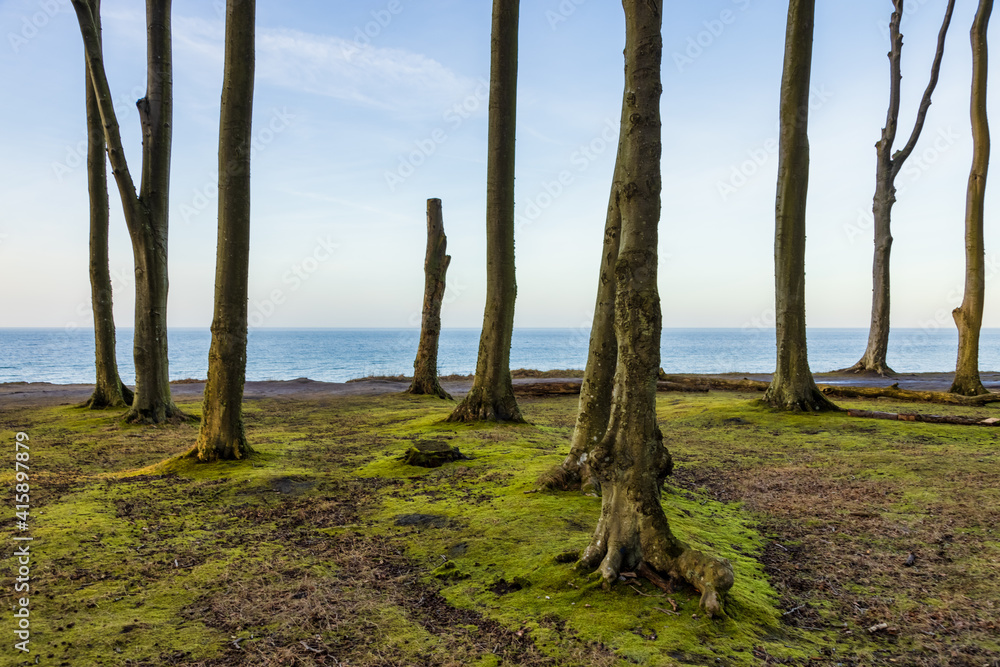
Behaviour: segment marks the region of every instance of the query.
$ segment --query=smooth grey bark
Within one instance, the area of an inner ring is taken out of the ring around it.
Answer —
[[[775,290],[777,361],[775,373],[763,399],[766,404],[784,410],[814,411],[838,409],[817,389],[808,364],[805,313],[805,249],[806,209],[809,163],[808,123],[810,77],[815,8],[815,0],[790,0],[789,4],[780,103],[779,159],[776,202],[775,248]]]
[[[427,199],[427,243],[424,262],[425,288],[422,312],[421,335],[414,363],[414,378],[407,393],[422,395],[429,394],[444,399],[451,399],[451,395],[442,388],[438,379],[437,362],[439,340],[441,329],[441,310],[446,288],[446,274],[451,258],[447,253],[447,238],[444,231],[441,199]]]
[[[662,55],[662,0],[622,0],[626,18],[625,81],[626,125],[620,129],[624,140],[621,165],[622,186],[620,195],[621,237],[615,268],[616,291],[614,320],[617,345],[617,361],[611,410],[606,433],[591,455],[591,468],[602,489],[602,512],[592,539],[576,566],[587,571],[596,568],[606,587],[613,585],[623,570],[632,570],[644,564],[673,577],[686,580],[702,592],[701,605],[710,615],[723,614],[723,597],[734,581],[730,563],[691,549],[673,535],[661,505],[661,486],[673,465],[656,422],[655,400],[660,356],[661,313],[657,285],[657,253],[661,184],[660,74]]]
[[[207,382],[204,395],[202,421],[196,448],[197,458],[202,461],[233,460],[246,458],[253,451],[247,442],[242,414],[246,361],[251,201],[251,181],[250,177],[255,56],[255,0],[226,0],[224,75],[220,113],[218,231],[214,310]]]
[[[993,0],[980,0],[970,35],[973,56],[972,65],[971,115],[973,139],[973,160],[968,182],[965,226],[966,270],[963,302],[953,313],[959,335],[958,355],[955,375],[950,392],[971,396],[988,393],[981,381],[978,362],[980,333],[984,311],[985,286],[984,201],[990,151],[990,137],[987,113],[987,73],[988,55],[987,32],[993,5]]]
[[[172,68],[170,0],[146,0],[147,46],[147,89],[145,97],[137,101],[143,136],[142,175],[138,193],[127,164],[103,62],[103,52],[90,0],[72,0],[82,34],[89,72],[103,123],[109,158],[120,195],[133,249],[136,293],[135,304],[134,357],[136,376],[135,397],[125,420],[134,423],[157,423],[185,417],[174,404],[170,392],[167,348],[167,245],[170,157],[172,137]]]
[[[620,133],[616,160],[605,225],[596,301],[589,342],[587,362],[582,382],[576,422],[571,441],[570,451],[564,461],[542,474],[537,481],[539,488],[567,490],[578,487],[587,492],[600,493],[599,485],[591,474],[589,458],[592,450],[604,436],[610,416],[618,351],[614,324],[616,291],[615,268],[619,253],[621,226],[620,200],[623,184],[623,157],[624,135]],[[626,127],[629,111],[627,100],[623,98],[620,127]]]
[[[896,137],[901,94],[901,52],[903,43],[900,27],[905,0],[893,0],[894,8],[890,22],[890,96],[886,122],[876,146],[876,189],[873,202],[874,236],[873,280],[873,299],[868,343],[864,354],[857,363],[841,372],[870,372],[885,376],[895,373],[886,363],[890,328],[890,255],[892,240],[890,224],[892,206],[896,201],[895,179],[912,152],[922,131],[933,93],[938,81],[947,33],[956,0],[949,0],[939,35],[928,84],[923,94],[910,137],[902,149],[894,153],[893,146]]]
[[[106,167],[106,143],[95,91],[91,82],[91,76],[86,75],[86,102],[88,145],[87,165],[90,211],[89,268],[95,337],[95,363],[96,369],[95,390],[85,405],[92,409],[119,408],[132,404],[133,391],[121,381],[116,356],[116,334],[113,307],[113,292],[109,264],[109,202]],[[100,0],[92,0],[93,20],[100,40],[101,23],[100,16]]]
[[[487,287],[486,302],[474,383],[468,394],[449,417],[448,421],[476,421],[481,420],[524,422],[513,392],[509,364],[516,294],[514,247],[514,181],[519,0],[493,0],[487,174]]]

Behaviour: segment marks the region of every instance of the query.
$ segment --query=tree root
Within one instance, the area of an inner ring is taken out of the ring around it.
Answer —
[[[989,395],[990,393],[982,384],[978,373],[974,376],[962,376],[956,375],[952,385],[949,390],[950,393],[965,397],[972,398]]]
[[[114,395],[108,396],[107,392],[103,391],[100,387],[96,387],[93,393],[87,401],[79,407],[94,410],[99,410],[128,407],[132,405],[134,397],[133,391],[122,382],[119,386],[120,395]]]
[[[640,561],[635,572],[666,592],[673,592],[675,580],[687,582],[701,594],[699,607],[712,618],[725,617],[724,603],[727,594],[734,584],[734,573],[730,562],[693,549],[683,543],[677,542],[682,551],[675,557],[660,558],[660,568],[654,567],[646,561]],[[625,562],[625,549],[610,549],[604,555],[595,574],[601,577],[604,589],[609,589],[617,582]],[[575,567],[580,571],[593,571],[595,553],[588,549]]]
[[[518,407],[512,391],[508,390],[503,396],[493,396],[484,390],[474,388],[449,416],[446,421],[451,422],[475,422],[482,421],[526,423]]]
[[[701,593],[699,606],[712,617],[725,616],[723,605],[725,597],[735,581],[731,563],[727,560],[714,557],[687,547],[675,560],[669,573],[672,577],[685,580]]]
[[[139,425],[149,425],[169,423],[170,424],[179,424],[187,422],[200,422],[200,417],[193,415],[187,415],[172,404],[168,408],[153,410],[140,410],[133,406],[125,415],[123,421],[128,424]]]
[[[895,371],[886,364],[882,363],[878,363],[871,365],[861,358],[857,363],[850,367],[833,371],[835,373],[866,375],[871,375],[884,378],[888,378],[896,375]]]
[[[410,386],[406,391],[406,393],[417,395],[433,395],[445,400],[453,400],[452,396],[441,386],[437,378],[421,379],[414,378]]]
[[[811,413],[841,411],[840,407],[836,405],[818,388],[808,390],[800,393],[771,386],[760,401],[764,405],[776,409],[785,411]]]
[[[601,495],[600,486],[589,470],[587,466],[575,465],[565,462],[555,465],[538,476],[535,491],[579,491],[585,494]]]
[[[563,464],[557,464],[541,474],[536,481],[536,490],[556,491],[555,490],[567,491],[579,488],[581,480],[579,469],[569,469]]]

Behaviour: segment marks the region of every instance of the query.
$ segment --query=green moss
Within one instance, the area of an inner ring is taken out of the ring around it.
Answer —
[[[191,651],[186,661],[210,659],[234,648],[310,652],[299,645],[341,647],[355,665],[375,664],[389,656],[401,664],[427,659],[494,666],[522,660],[481,649],[487,620],[505,628],[508,647],[527,638],[554,664],[760,664],[762,653],[801,664],[823,655],[852,655],[876,661],[888,655],[938,655],[928,634],[947,617],[994,619],[1000,552],[993,509],[1000,506],[1000,461],[992,429],[862,420],[842,414],[790,415],[753,407],[750,394],[661,395],[657,411],[677,470],[663,492],[663,506],[679,538],[732,561],[737,580],[727,602],[728,620],[714,621],[697,615],[698,594],[688,589],[666,595],[643,581],[623,581],[607,593],[559,555],[586,547],[600,511],[600,500],[575,493],[532,493],[535,477],[564,457],[575,416],[575,396],[521,401],[530,424],[505,426],[445,423],[451,405],[432,398],[401,395],[314,401],[265,401],[248,403],[245,420],[256,455],[245,461],[206,465],[186,457],[198,430],[191,424],[147,428],[121,425],[115,415],[63,407],[12,411],[4,420],[31,434],[34,556],[33,649],[79,665],[157,664],[176,651]],[[435,469],[408,467],[398,459],[416,440],[443,440],[472,458]],[[801,598],[775,584],[761,562],[767,551],[812,575]],[[451,607],[482,615],[483,624],[457,612],[450,626],[426,619],[417,602],[437,588]],[[969,619],[968,639],[985,655],[1000,654],[997,641]],[[884,618],[898,631],[891,642],[866,630]],[[306,601],[313,610],[337,604],[313,622],[295,610]],[[911,551],[917,555],[913,569],[901,565]],[[13,471],[3,470],[0,481],[13,483]],[[811,621],[788,624],[807,612]],[[898,409],[879,400],[878,410]],[[399,521],[417,514],[430,520]],[[947,408],[958,415],[976,409]]]
[[[394,425],[389,433],[398,441],[357,471],[357,475],[394,478],[403,482],[373,516],[388,534],[406,539],[412,556],[429,565],[449,559],[432,572],[440,577],[445,569],[469,574],[468,578],[446,586],[442,593],[455,604],[490,610],[490,615],[512,627],[527,625],[536,641],[557,646],[557,638],[545,620],[559,618],[579,639],[611,647],[626,659],[644,661],[667,659],[672,651],[707,660],[723,655],[741,665],[739,647],[746,649],[743,659],[749,665],[754,661],[748,650],[779,629],[775,598],[755,557],[763,543],[750,518],[736,505],[727,505],[699,496],[668,489],[663,501],[675,532],[695,546],[731,559],[737,579],[728,603],[729,621],[712,621],[697,614],[698,596],[692,589],[669,596],[678,606],[679,616],[668,615],[655,608],[673,609],[666,597],[647,584],[636,583],[642,594],[623,584],[608,594],[557,558],[568,548],[582,549],[588,543],[600,510],[600,500],[574,493],[554,494],[531,493],[536,475],[562,459],[568,428],[546,425],[534,411],[533,427],[463,426],[460,438],[472,461],[455,463],[431,472],[417,471],[396,461],[410,437],[445,436],[456,427],[423,417]],[[412,514],[442,515],[451,518],[448,529],[395,527],[395,517]],[[645,624],[659,637],[655,641],[636,629]]]

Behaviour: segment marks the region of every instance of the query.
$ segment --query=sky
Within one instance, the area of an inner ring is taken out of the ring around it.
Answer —
[[[451,265],[442,317],[444,327],[480,327],[485,294],[485,187],[491,2],[483,0],[258,0],[249,323],[251,327],[419,327],[422,300],[426,198],[442,198]],[[663,27],[663,182],[658,275],[665,327],[773,327],[773,245],[778,106],[787,3],[770,0],[666,0]],[[516,327],[588,327],[591,321],[623,87],[624,20],[620,3],[595,0],[525,0],[520,9],[516,171]],[[0,125],[0,326],[90,328],[83,44],[69,0],[0,0],[0,78],[5,86]],[[888,0],[843,0],[817,3],[810,120],[811,161],[807,225],[807,320],[810,327],[868,327],[870,308],[875,143],[884,124],[888,94]],[[969,31],[976,2],[959,2],[948,38],[941,78],[920,142],[897,180],[892,261],[893,327],[950,328],[963,285],[965,188],[971,163]],[[173,0],[174,120],[171,192],[169,324],[176,327],[206,327],[211,323],[217,219],[216,171],[225,3],[221,0]],[[141,138],[134,103],[145,87],[144,2],[103,0],[105,61],[132,172],[138,171]],[[927,79],[946,0],[907,0],[903,24],[903,100],[898,145],[905,143]],[[130,327],[133,315],[132,255],[116,189],[111,182],[111,263],[117,324]],[[987,188],[986,229],[988,273],[985,327],[1000,327],[997,183]]]

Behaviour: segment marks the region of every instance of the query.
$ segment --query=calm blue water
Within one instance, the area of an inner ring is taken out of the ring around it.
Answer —
[[[253,329],[249,334],[247,380],[283,380],[307,377],[315,380],[338,382],[369,375],[410,374],[419,335],[418,329]],[[0,329],[0,382],[39,381],[58,383],[92,383],[94,375],[93,333],[87,330],[35,329]],[[666,329],[663,333],[661,366],[668,372],[715,373],[731,372],[766,373],[774,371],[774,329]],[[515,331],[511,355],[511,368],[558,369],[582,369],[585,365],[589,331],[577,329],[522,329]],[[954,371],[957,343],[957,331],[943,328],[934,330],[904,329],[892,332],[888,362],[898,372]],[[813,329],[809,331],[810,366],[816,373],[852,365],[862,354],[867,338],[866,329]],[[206,378],[210,334],[209,329],[173,329],[169,335],[171,379]],[[474,372],[479,338],[479,329],[451,329],[442,331],[438,367],[441,374],[466,374]],[[1000,370],[1000,329],[987,329],[982,333],[981,364],[982,371]],[[122,378],[128,383],[134,383],[130,329],[118,329],[118,356]]]

